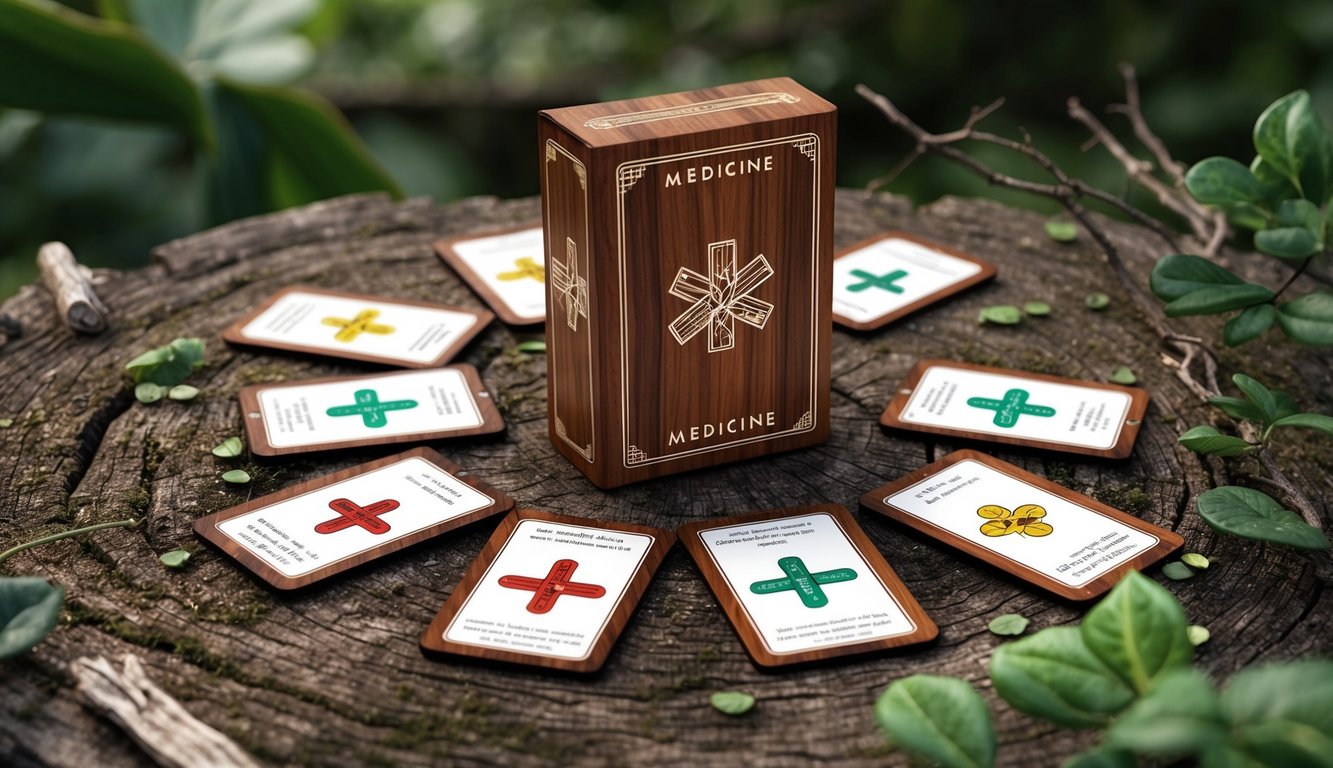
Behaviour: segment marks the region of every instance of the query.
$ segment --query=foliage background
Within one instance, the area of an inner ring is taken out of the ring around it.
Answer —
[[[1080,152],[1087,134],[1065,117],[1065,98],[1076,95],[1095,110],[1123,96],[1116,63],[1127,60],[1139,68],[1147,116],[1179,159],[1189,163],[1211,154],[1250,157],[1250,125],[1267,103],[1296,88],[1307,87],[1327,121],[1333,113],[1333,3],[1316,0],[1088,0],[1082,3],[993,3],[976,0],[835,1],[781,0],[325,0],[300,31],[318,51],[314,64],[298,83],[324,95],[343,110],[372,151],[409,194],[427,194],[442,202],[468,195],[524,196],[537,193],[535,114],[537,109],[787,74],[840,106],[839,184],[856,187],[883,173],[912,147],[851,90],[860,81],[886,94],[927,128],[941,130],[959,125],[971,107],[1004,95],[1008,104],[988,125],[999,132],[1028,128],[1037,143],[1075,174],[1111,190],[1128,192],[1121,169],[1098,150]],[[37,115],[11,110],[0,114],[0,298],[35,278],[35,248],[45,240],[65,240],[85,263],[126,268],[146,264],[150,247],[209,225],[186,139],[163,129]],[[923,159],[890,188],[923,203],[945,194],[992,196],[1029,207],[1043,203],[997,190],[954,167]],[[978,147],[977,154],[1006,172],[1030,173]],[[94,13],[91,0],[71,0],[66,4]]]

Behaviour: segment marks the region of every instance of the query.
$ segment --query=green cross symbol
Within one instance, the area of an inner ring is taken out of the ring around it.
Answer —
[[[860,292],[873,287],[881,289],[897,294],[903,293],[905,289],[893,283],[909,275],[905,270],[896,270],[882,276],[878,276],[860,269],[852,269],[850,274],[864,281],[848,286],[847,290],[853,292]]]
[[[828,598],[819,585],[850,581],[857,578],[857,573],[848,567],[819,572],[811,573],[799,557],[786,557],[778,560],[778,566],[788,575],[782,578],[757,581],[750,585],[750,592],[757,594],[770,594],[790,590],[795,592],[807,608],[818,608],[828,604]]]
[[[1057,411],[1051,407],[1036,405],[1028,405],[1027,400],[1030,395],[1026,390],[1015,388],[1007,391],[1002,400],[974,397],[967,400],[967,405],[978,408],[996,411],[993,423],[1001,428],[1013,428],[1021,415],[1027,415],[1043,417],[1053,417]]]
[[[391,411],[412,409],[418,407],[418,402],[414,400],[399,400],[380,402],[377,394],[372,388],[355,391],[355,404],[331,407],[327,410],[327,414],[334,417],[351,416],[360,416],[367,428],[379,428],[387,426],[386,412]]]

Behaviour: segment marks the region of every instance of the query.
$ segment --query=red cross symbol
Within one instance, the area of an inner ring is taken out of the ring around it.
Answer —
[[[543,614],[551,611],[560,596],[565,595],[596,599],[605,595],[606,591],[604,587],[593,584],[573,582],[570,578],[578,566],[577,562],[571,559],[560,559],[554,563],[545,578],[538,578],[510,575],[502,576],[499,580],[500,585],[508,588],[535,591],[534,596],[526,607],[527,611],[536,614]]]
[[[346,498],[338,498],[328,503],[330,508],[339,513],[339,517],[323,522],[315,526],[315,532],[322,534],[331,534],[357,525],[370,533],[380,535],[390,531],[390,526],[378,517],[401,506],[397,500],[386,499],[363,506],[357,504]]]

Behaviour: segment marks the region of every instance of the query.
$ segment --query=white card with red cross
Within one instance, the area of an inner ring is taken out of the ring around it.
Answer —
[[[219,547],[270,584],[281,589],[297,588],[484,517],[508,511],[514,500],[467,474],[432,450],[421,448],[328,475],[198,520],[194,530]]]
[[[276,294],[225,330],[222,338],[231,343],[323,355],[411,368],[434,367],[446,363],[477,335],[494,316],[488,311],[293,285]]]

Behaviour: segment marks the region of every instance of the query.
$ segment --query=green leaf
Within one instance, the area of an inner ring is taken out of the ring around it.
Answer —
[[[1138,761],[1132,752],[1102,746],[1080,754],[1062,764],[1062,768],[1137,768]]]
[[[1212,287],[1195,291],[1166,304],[1165,312],[1168,317],[1177,317],[1220,313],[1243,308],[1270,301],[1274,298],[1273,292],[1267,287],[1251,284]]]
[[[1277,419],[1272,423],[1270,428],[1299,428],[1314,429],[1322,432],[1333,437],[1333,418],[1325,415],[1309,413],[1300,413]]]
[[[220,223],[261,213],[267,211],[265,162],[268,146],[262,128],[237,98],[210,81],[203,86],[203,93],[217,133],[217,151],[203,161],[209,221]]]
[[[1052,627],[1025,638],[1004,644],[995,650],[990,663],[990,672],[996,692],[1019,711],[1071,728],[1103,727],[1134,699],[1135,693],[1121,678],[1088,649],[1077,627]]]
[[[1232,677],[1222,694],[1221,705],[1224,715],[1237,729],[1235,741],[1247,755],[1267,766],[1328,766],[1333,759],[1333,662],[1326,660],[1308,660],[1249,668]]]
[[[1248,203],[1236,203],[1221,206],[1225,212],[1229,223],[1236,227],[1256,231],[1266,229],[1270,223],[1269,214],[1260,206]]]
[[[1265,422],[1265,415],[1262,410],[1246,399],[1226,396],[1212,397],[1209,402],[1223,411],[1234,419],[1261,422]]]
[[[1238,373],[1232,376],[1232,380],[1250,402],[1254,404],[1264,415],[1263,421],[1268,422],[1275,420],[1277,412],[1277,400],[1272,391],[1256,380],[1244,374]]]
[[[1187,553],[1181,556],[1181,561],[1193,568],[1200,570],[1205,570],[1210,566],[1210,562],[1208,558],[1198,553]]]
[[[1224,157],[1211,157],[1197,163],[1189,169],[1185,177],[1186,187],[1192,196],[1201,203],[1212,204],[1256,203],[1264,200],[1264,188],[1245,166],[1233,159]]]
[[[146,382],[136,385],[134,391],[135,397],[139,402],[147,404],[156,402],[162,399],[166,391],[163,387],[151,382]]]
[[[1171,670],[1190,663],[1193,655],[1185,630],[1187,623],[1180,605],[1169,591],[1136,571],[1130,571],[1106,597],[1089,611],[1080,627],[1083,640],[1091,652],[1140,694],[1147,692],[1157,678]]]
[[[1046,221],[1044,225],[1046,232],[1051,239],[1060,242],[1072,242],[1076,240],[1078,233],[1077,226],[1072,222],[1061,219],[1051,219]]]
[[[188,385],[176,385],[167,392],[167,395],[170,399],[178,401],[185,401],[192,400],[197,397],[200,391],[198,388]]]
[[[1137,377],[1129,367],[1121,365],[1117,367],[1108,378],[1110,382],[1123,385],[1134,385],[1137,381]]]
[[[1034,301],[1023,304],[1023,311],[1027,314],[1033,316],[1048,316],[1051,312],[1051,307],[1047,302]]]
[[[179,384],[195,370],[203,366],[205,350],[203,340],[196,338],[179,338],[172,341],[169,345],[151,350],[140,355],[128,363],[126,367],[135,383],[149,382],[168,388]]]
[[[990,632],[999,636],[1017,636],[1022,634],[1029,625],[1029,619],[1019,614],[1005,614],[992,619],[987,625]]]
[[[1192,646],[1197,647],[1205,643],[1210,639],[1211,635],[1210,631],[1205,627],[1201,625],[1189,625],[1186,629],[1187,635]]]
[[[1300,191],[1292,184],[1291,180],[1266,163],[1261,156],[1256,155],[1250,166],[1251,173],[1264,189],[1264,198],[1269,208],[1275,208],[1284,200],[1300,197]]]
[[[1263,303],[1246,308],[1240,313],[1226,322],[1223,333],[1224,340],[1227,345],[1234,347],[1259,337],[1272,326],[1277,317],[1277,311],[1273,304]]]
[[[277,201],[285,205],[294,205],[357,192],[386,191],[398,198],[402,193],[398,186],[376,162],[340,113],[330,104],[318,96],[294,89],[243,84],[232,80],[218,79],[218,87],[241,103],[264,132],[269,160],[269,191],[280,188],[292,193],[291,197]]]
[[[1106,308],[1110,303],[1110,298],[1107,294],[1099,292],[1094,292],[1085,296],[1084,303],[1087,308],[1093,310],[1101,310]]]
[[[1321,206],[1326,200],[1331,158],[1327,132],[1313,109],[1307,92],[1298,90],[1276,101],[1261,114],[1254,128],[1254,142],[1256,150],[1266,163],[1296,186],[1305,198]]]
[[[1303,199],[1290,199],[1281,201],[1275,210],[1275,222],[1278,227],[1289,227],[1302,228],[1310,231],[1322,243],[1323,220],[1319,209],[1315,204]]]
[[[1296,514],[1284,508],[1276,501],[1262,492],[1237,486],[1225,486],[1212,489],[1200,495],[1197,502],[1197,509],[1201,517],[1216,530],[1245,538],[1285,545],[1304,550],[1324,550],[1329,548],[1329,541],[1323,532],[1306,523]]]
[[[1333,293],[1319,291],[1309,294],[1279,306],[1277,319],[1280,326],[1287,335],[1299,342],[1310,345],[1323,346],[1333,345]]]
[[[1190,450],[1198,453],[1228,457],[1243,455],[1254,451],[1257,447],[1242,439],[1221,434],[1217,429],[1206,425],[1192,428],[1178,438],[1178,442]]]
[[[1171,254],[1162,258],[1155,264],[1150,276],[1150,286],[1155,295],[1164,301],[1173,301],[1196,291],[1222,286],[1235,286],[1247,284],[1240,277],[1213,262],[1198,256],[1187,254]]]
[[[755,697],[748,693],[738,691],[714,692],[710,697],[710,702],[713,707],[724,714],[735,716],[748,712],[755,705]]]
[[[1171,561],[1163,566],[1162,573],[1170,579],[1174,581],[1181,581],[1193,578],[1194,572],[1186,565],[1180,561]]]
[[[960,679],[928,675],[914,675],[892,683],[875,703],[875,717],[878,724],[896,745],[919,757],[949,768],[988,768],[994,765],[996,742],[991,716],[984,701],[969,684]]]
[[[1283,259],[1299,261],[1319,251],[1321,246],[1315,233],[1302,227],[1282,227],[1257,232],[1254,239],[1255,246],[1259,251]]]
[[[62,586],[49,584],[45,579],[25,577],[0,577],[0,660],[10,658],[27,652],[49,634],[55,627],[63,600],[64,592]]]
[[[546,342],[539,340],[528,340],[516,345],[519,352],[530,354],[544,353],[547,351]]]
[[[175,569],[179,569],[183,568],[191,557],[191,553],[188,550],[178,549],[162,554],[159,559],[164,566]]]
[[[1275,420],[1282,419],[1300,412],[1300,408],[1290,396],[1279,390],[1272,390],[1276,405]]]
[[[1022,319],[1022,314],[1018,307],[1011,305],[997,305],[983,308],[978,315],[978,322],[982,324],[988,323],[1004,325],[1013,325],[1019,323]]]
[[[244,484],[251,482],[251,477],[246,471],[239,469],[235,469],[223,473],[221,477],[225,482],[235,484]]]
[[[211,146],[212,138],[198,90],[184,71],[128,27],[78,13],[51,2],[27,0],[0,0],[0,97],[1,105],[44,112],[173,125],[196,140],[203,147]]]
[[[1113,747],[1130,750],[1136,753],[1172,757],[1198,753],[1228,738],[1218,694],[1204,674],[1192,667],[1172,671],[1162,677],[1157,684],[1123,713],[1107,730],[1107,744]]]
[[[238,456],[244,451],[244,445],[242,441],[239,437],[232,436],[227,438],[211,450],[212,454],[222,458],[230,458]]]

